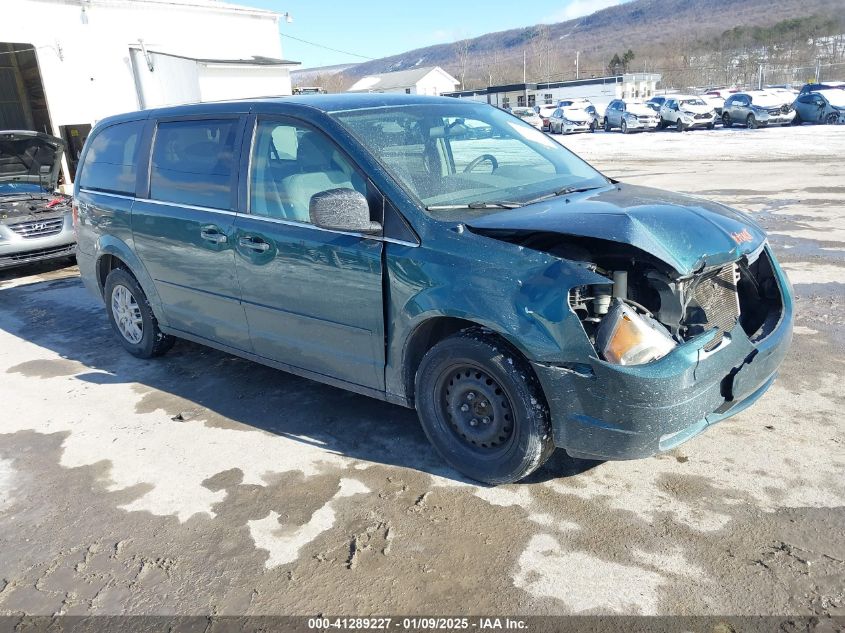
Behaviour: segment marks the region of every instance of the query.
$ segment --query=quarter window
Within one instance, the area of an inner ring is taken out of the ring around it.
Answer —
[[[156,135],[151,164],[150,193],[151,198],[162,201],[221,209],[231,209],[233,199],[233,175],[235,139],[237,135],[238,119],[206,120],[208,119],[165,122],[159,123]]]
[[[139,145],[145,122],[141,120],[117,124],[104,129],[94,136],[88,149],[80,177],[80,187],[93,190],[129,195],[133,195],[135,191]]]
[[[256,215],[310,223],[310,201],[315,194],[338,188],[354,189],[367,196],[366,181],[328,138],[321,132],[289,122],[275,121],[260,121],[257,127],[253,147],[250,178],[250,212]]]

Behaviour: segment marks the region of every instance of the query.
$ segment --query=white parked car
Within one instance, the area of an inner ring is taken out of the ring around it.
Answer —
[[[692,95],[673,95],[664,102],[659,111],[660,120],[659,125],[660,129],[670,126],[674,126],[680,131],[697,128],[703,128],[714,129],[716,118],[715,109],[700,97]]]
[[[535,112],[533,108],[527,107],[518,107],[511,110],[511,114],[519,118],[538,129],[543,130],[543,122],[539,115]]]
[[[594,106],[588,102],[581,104],[557,108],[549,120],[549,129],[550,133],[568,134],[576,132],[594,132],[598,125],[598,115]]]
[[[618,127],[624,133],[636,131],[652,131],[657,129],[659,121],[658,114],[641,100],[617,99],[610,102],[605,111],[603,125],[607,133]]]

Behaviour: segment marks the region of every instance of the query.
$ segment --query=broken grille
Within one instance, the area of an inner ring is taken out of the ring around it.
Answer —
[[[53,219],[30,221],[8,225],[11,230],[25,238],[33,238],[48,237],[60,233],[64,223],[64,218],[51,218]]]
[[[739,278],[739,271],[736,264],[732,263],[712,272],[705,274],[696,285],[693,294],[693,298],[703,310],[706,316],[708,328],[717,328],[719,332],[716,337],[704,348],[708,351],[714,349],[721,343],[724,333],[731,330],[736,324],[740,315],[740,309],[737,285]]]

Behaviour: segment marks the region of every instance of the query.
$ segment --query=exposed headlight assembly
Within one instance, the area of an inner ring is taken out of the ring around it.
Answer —
[[[596,342],[598,350],[605,360],[620,365],[638,365],[656,360],[664,356],[677,346],[676,342],[662,325],[648,315],[641,314],[617,298],[603,319],[596,334]]]

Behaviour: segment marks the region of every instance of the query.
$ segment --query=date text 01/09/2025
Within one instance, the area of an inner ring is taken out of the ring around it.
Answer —
[[[319,617],[308,619],[308,628],[314,630],[340,629],[345,630],[403,630],[407,631],[428,630],[521,630],[527,628],[527,622],[522,619],[487,617],[472,618],[462,617],[455,618],[447,617],[407,617],[402,619],[390,617]]]

